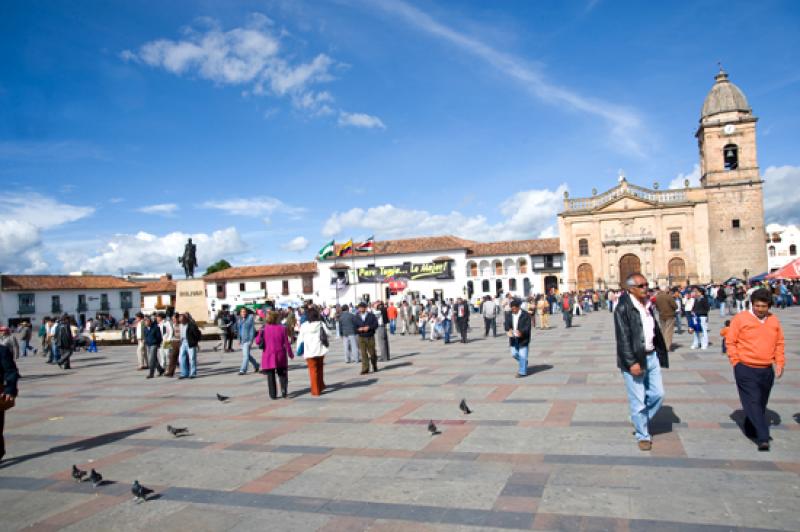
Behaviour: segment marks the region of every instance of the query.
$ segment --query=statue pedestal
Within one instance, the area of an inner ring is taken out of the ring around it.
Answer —
[[[209,313],[206,295],[205,282],[201,279],[189,279],[176,281],[176,299],[175,310],[179,313],[184,313],[188,312],[197,323],[206,323],[209,318]]]

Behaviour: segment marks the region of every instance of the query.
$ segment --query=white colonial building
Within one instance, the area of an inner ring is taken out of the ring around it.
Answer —
[[[141,297],[140,293],[141,285],[117,277],[106,275],[0,275],[0,322],[13,326],[26,320],[37,327],[45,316],[71,315],[82,322],[89,318],[94,318],[100,315],[109,315],[118,320],[140,311]]]
[[[798,248],[800,248],[800,228],[796,225],[785,226],[777,224],[769,224],[766,229],[767,233],[767,245],[768,265],[769,273],[781,268],[798,258]]]
[[[140,283],[141,287],[141,304],[142,312],[146,314],[150,314],[158,312],[164,312],[174,309],[176,298],[176,283],[172,278],[172,274],[165,274],[155,281]]]

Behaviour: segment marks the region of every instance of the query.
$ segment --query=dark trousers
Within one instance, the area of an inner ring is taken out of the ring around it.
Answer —
[[[153,378],[155,370],[157,370],[160,376],[164,373],[164,368],[160,364],[158,356],[159,345],[147,345],[146,348],[148,355],[149,376]]]
[[[277,399],[277,393],[276,372],[280,385],[282,397],[287,397],[288,391],[288,368],[278,368],[265,370],[267,379],[269,397],[272,399]]]
[[[565,325],[569,329],[572,325],[572,311],[568,311],[564,310],[566,311],[562,311],[563,321],[564,319]]]
[[[227,334],[223,335],[223,350],[224,352],[228,352],[233,350],[233,345],[234,335],[229,333],[230,334]]]
[[[74,354],[74,350],[70,348],[61,348],[60,350],[61,356],[60,361],[60,365],[65,369],[71,369],[70,360],[71,356]]]
[[[747,366],[739,362],[734,368],[734,374],[742,407],[746,417],[744,425],[745,434],[749,437],[755,438],[757,443],[769,442],[769,423],[766,413],[767,404],[774,381],[774,371],[772,367],[759,368]]]
[[[1,461],[5,454],[4,427],[5,415],[5,410],[0,410],[0,459]]]
[[[463,318],[456,320],[457,326],[461,336],[461,343],[467,343],[468,328],[468,321]]]
[[[166,371],[166,375],[169,377],[173,377],[178,363],[178,359],[180,346],[180,342],[177,340],[173,340],[171,344]]]
[[[485,336],[488,336],[490,329],[492,329],[493,337],[497,337],[496,318],[488,318],[484,317],[485,331]]]

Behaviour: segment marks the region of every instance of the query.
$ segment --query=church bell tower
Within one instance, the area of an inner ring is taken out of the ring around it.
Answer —
[[[711,272],[712,282],[722,282],[731,277],[753,276],[767,271],[767,262],[763,200],[763,184],[758,167],[756,147],[756,119],[742,91],[728,79],[728,74],[721,68],[703,105],[699,127],[696,134],[700,155],[701,183],[707,197]]]

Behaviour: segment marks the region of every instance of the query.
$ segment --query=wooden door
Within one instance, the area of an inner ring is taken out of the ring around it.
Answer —
[[[594,284],[593,277],[593,270],[591,264],[585,263],[579,266],[577,270],[577,290],[581,291],[586,290],[592,289]]]
[[[640,259],[635,254],[625,254],[620,260],[619,266],[620,276],[620,284],[623,285],[630,274],[635,273],[641,273],[641,268]]]

